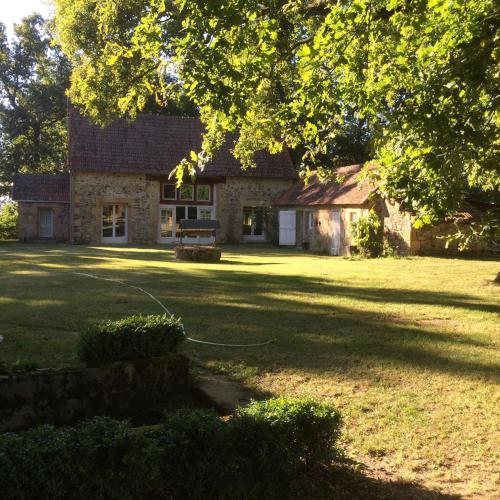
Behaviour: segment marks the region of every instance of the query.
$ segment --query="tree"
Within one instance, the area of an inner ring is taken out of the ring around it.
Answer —
[[[66,158],[66,99],[65,92],[69,85],[70,64],[57,46],[51,46],[51,39],[48,27],[41,16],[33,15],[26,18],[19,24],[15,26],[15,36],[13,42],[9,43],[4,25],[0,24],[0,190],[4,192],[9,190],[14,174],[19,171],[60,171],[65,168]]]
[[[254,152],[264,148],[274,153],[286,144],[298,150],[303,165],[314,165],[335,149],[340,137],[345,136],[354,118],[364,124],[372,139],[371,155],[378,167],[371,174],[377,176],[381,191],[399,200],[417,213],[417,224],[433,222],[456,212],[470,187],[487,193],[500,190],[499,159],[498,66],[499,13],[495,0],[379,0],[131,0],[123,3],[112,0],[56,0],[56,23],[59,42],[75,67],[70,93],[72,100],[97,121],[104,122],[115,113],[134,115],[152,95],[159,99],[175,95],[181,84],[190,99],[197,104],[206,127],[202,154],[193,154],[180,165],[179,180],[183,169],[205,164],[221,144],[226,132],[240,130],[233,152],[246,168],[253,165]],[[162,74],[174,75],[175,84],[162,84]]]

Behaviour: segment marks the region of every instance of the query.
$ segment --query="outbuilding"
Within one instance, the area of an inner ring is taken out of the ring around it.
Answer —
[[[375,189],[368,181],[361,178],[362,165],[352,165],[337,169],[335,178],[324,180],[314,171],[307,181],[303,180],[296,183],[275,201],[275,206],[278,210],[279,232],[279,244],[285,246],[297,246],[319,253],[326,253],[332,255],[349,255],[354,244],[351,233],[351,223],[372,207],[374,202],[371,196]]]
[[[416,216],[409,211],[405,210],[397,200],[388,200],[381,195],[376,187],[367,177],[362,175],[363,165],[353,165],[336,169],[336,175],[323,180],[315,171],[307,180],[298,181],[275,200],[274,206],[277,211],[279,239],[280,246],[293,246],[319,253],[334,255],[350,255],[356,248],[351,229],[351,223],[373,208],[381,221],[380,238],[400,255],[418,254],[450,255],[459,253],[456,243],[447,244],[447,236],[457,230],[456,225],[463,228],[482,219],[488,210],[499,210],[498,205],[482,203],[471,199],[465,201],[460,212],[454,218],[435,225],[428,225],[416,230],[413,223]],[[467,253],[479,255],[495,253],[499,246],[476,243],[469,248]]]
[[[58,242],[67,242],[69,238],[70,192],[70,179],[69,174],[59,174],[42,173],[38,174],[16,174],[14,181],[13,198],[18,204],[19,221],[18,226],[18,236],[21,241],[28,242],[35,241]]]

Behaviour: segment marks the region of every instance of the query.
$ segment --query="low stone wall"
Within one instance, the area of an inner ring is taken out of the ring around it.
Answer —
[[[192,246],[176,246],[175,251],[175,255],[177,260],[181,260],[197,262],[219,262],[221,258],[221,247],[205,246],[200,246],[194,245]]]
[[[171,358],[157,358],[132,362],[121,362],[94,367],[80,368],[43,369],[28,373],[0,376],[0,432],[13,431],[43,423],[62,424],[72,423],[80,419],[104,414],[119,418],[131,417],[140,419],[160,409],[171,399],[184,395],[190,390],[189,361],[185,356],[177,355]]]

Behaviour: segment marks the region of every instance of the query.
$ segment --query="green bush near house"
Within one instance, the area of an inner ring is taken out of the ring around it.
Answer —
[[[359,250],[360,254],[364,257],[376,257],[381,254],[383,246],[382,242],[381,225],[380,219],[373,209],[366,214],[361,216],[358,220],[351,223],[351,231],[355,242]]]
[[[128,317],[115,321],[106,321],[98,323],[81,334],[78,345],[78,358],[88,365],[92,365],[118,361],[141,359],[168,355],[176,351],[179,344],[185,337],[183,325],[179,319],[165,315],[137,315]]]
[[[21,359],[13,363],[8,363],[0,360],[0,375],[7,375],[19,373],[25,373],[33,371],[39,368],[37,364],[30,361]]]
[[[16,239],[17,235],[17,231],[18,213],[17,204],[11,202],[7,202],[0,206],[0,240]]]
[[[341,422],[339,413],[327,405],[309,400],[280,398],[251,404],[248,408],[238,409],[230,419],[222,420],[213,412],[205,410],[183,410],[167,418],[163,426],[135,430],[127,423],[100,416],[74,427],[60,428],[43,426],[17,434],[0,435],[0,488],[3,498],[12,500],[33,498],[48,499],[135,499],[166,498],[183,499],[206,498],[284,498],[297,478],[297,473],[331,461],[339,454],[337,443]]]

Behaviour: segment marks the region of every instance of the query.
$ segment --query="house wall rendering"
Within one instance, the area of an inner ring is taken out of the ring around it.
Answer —
[[[19,216],[18,221],[18,237],[20,241],[30,242],[37,240],[50,239],[61,242],[67,242],[69,239],[69,226],[70,208],[69,203],[59,203],[21,201],[17,203]]]
[[[126,216],[126,227],[123,241],[116,241],[121,243],[142,244],[152,244],[157,242],[160,194],[160,181],[150,179],[144,174],[137,174],[76,172],[72,174],[71,190],[72,212],[72,242],[78,244],[89,244],[98,245],[106,242],[103,237],[103,213],[108,207],[119,206],[125,206],[127,211]]]
[[[220,224],[221,228],[219,232],[217,241],[222,242],[235,243],[264,241],[277,242],[277,227],[272,206],[274,200],[293,184],[293,179],[268,178],[228,177],[225,183],[217,184],[215,192],[216,217]],[[255,219],[263,217],[263,230],[259,231]],[[251,223],[244,228],[245,217]]]

